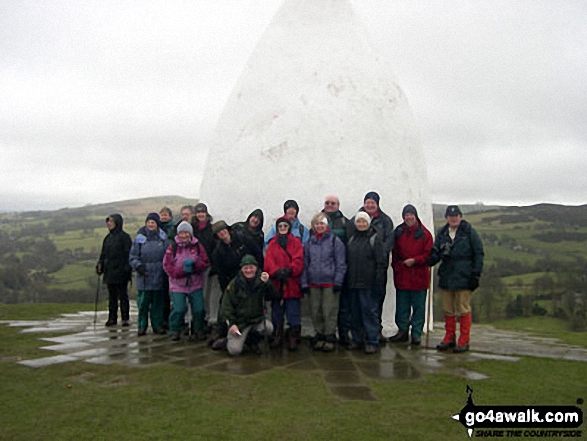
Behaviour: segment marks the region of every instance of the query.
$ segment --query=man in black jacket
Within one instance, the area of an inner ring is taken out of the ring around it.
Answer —
[[[100,256],[96,268],[97,275],[104,275],[103,281],[107,284],[109,295],[109,316],[105,326],[113,326],[117,324],[118,302],[120,301],[121,318],[123,326],[129,326],[129,308],[128,283],[132,275],[132,271],[129,262],[129,255],[132,244],[131,238],[123,229],[123,219],[121,215],[117,214],[113,214],[106,218],[106,223],[109,233],[104,239]]]

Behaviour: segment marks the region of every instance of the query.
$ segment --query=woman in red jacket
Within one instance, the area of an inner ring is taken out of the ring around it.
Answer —
[[[433,244],[433,239],[431,234],[421,222],[414,206],[407,204],[401,212],[404,222],[396,228],[394,245],[392,251],[392,264],[394,275],[394,282],[396,289],[396,309],[395,320],[398,327],[398,333],[390,338],[390,342],[407,342],[409,338],[409,327],[411,323],[411,345],[417,345],[421,344],[421,336],[425,320],[425,304],[427,291],[430,283],[430,271],[426,261],[430,254]],[[413,310],[412,318],[409,313]]]
[[[264,264],[264,269],[269,275],[279,294],[279,298],[272,301],[272,321],[274,328],[272,347],[280,346],[284,335],[284,315],[286,315],[289,326],[289,334],[288,349],[295,350],[299,342],[301,331],[301,301],[302,295],[300,283],[300,278],[303,271],[303,247],[301,241],[291,233],[291,223],[286,217],[281,217],[276,222],[276,230],[278,234],[269,241],[266,252]]]

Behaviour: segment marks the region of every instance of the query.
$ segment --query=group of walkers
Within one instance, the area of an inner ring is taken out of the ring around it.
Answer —
[[[298,220],[299,206],[293,199],[284,202],[283,213],[264,236],[264,214],[257,208],[243,221],[230,226],[223,220],[214,222],[205,203],[182,207],[180,220],[175,223],[171,210],[165,206],[159,213],[149,213],[133,241],[123,229],[123,218],[117,213],[105,219],[110,233],[105,237],[96,270],[108,286],[109,306],[108,326],[117,325],[119,301],[122,326],[129,326],[129,304],[127,287],[133,270],[136,274],[139,337],[145,335],[150,321],[153,334],[169,334],[170,340],[179,341],[186,332],[195,340],[207,339],[213,349],[225,349],[232,355],[240,354],[245,347],[259,354],[259,342],[267,337],[272,348],[286,347],[295,351],[301,340],[301,300],[307,298],[315,333],[311,343],[314,351],[333,352],[338,344],[350,350],[359,349],[370,355],[378,352],[382,336],[382,311],[386,293],[388,266],[392,266],[396,295],[395,323],[399,331],[388,340],[394,343],[408,342],[413,346],[420,345],[426,314],[426,297],[430,282],[430,267],[440,262],[439,283],[442,292],[446,334],[437,349],[464,352],[469,349],[471,318],[470,295],[478,286],[483,264],[483,247],[477,232],[464,220],[458,206],[448,206],[445,213],[446,225],[439,230],[435,240],[421,221],[414,205],[406,205],[402,212],[403,222],[394,229],[392,219],[380,209],[380,196],[374,191],[364,196],[363,206],[350,220],[342,214],[338,197],[331,195],[325,198],[323,210],[313,217],[309,229]],[[186,328],[185,318],[189,303],[192,323]],[[456,337],[457,320],[461,325],[458,341]]]

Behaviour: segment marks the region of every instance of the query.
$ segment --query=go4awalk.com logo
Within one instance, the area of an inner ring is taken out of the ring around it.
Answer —
[[[489,438],[490,437],[521,437],[540,438],[555,437],[576,438],[581,439],[583,434],[578,428],[583,424],[583,410],[576,406],[478,406],[474,404],[472,395],[474,391],[467,385],[468,398],[467,403],[459,413],[452,416],[453,419],[459,421],[466,429],[469,436]],[[583,399],[578,399],[576,404],[583,405]]]

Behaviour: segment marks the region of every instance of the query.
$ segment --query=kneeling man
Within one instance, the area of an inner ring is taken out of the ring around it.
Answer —
[[[271,321],[265,318],[264,302],[278,297],[278,292],[270,281],[268,273],[259,271],[257,260],[251,255],[245,255],[241,260],[240,265],[241,269],[237,275],[229,284],[222,299],[221,314],[222,318],[226,320],[228,326],[227,349],[230,355],[237,355],[242,352],[245,342],[249,345],[252,351],[256,353],[261,352],[257,343],[265,336],[271,335],[273,328]]]

